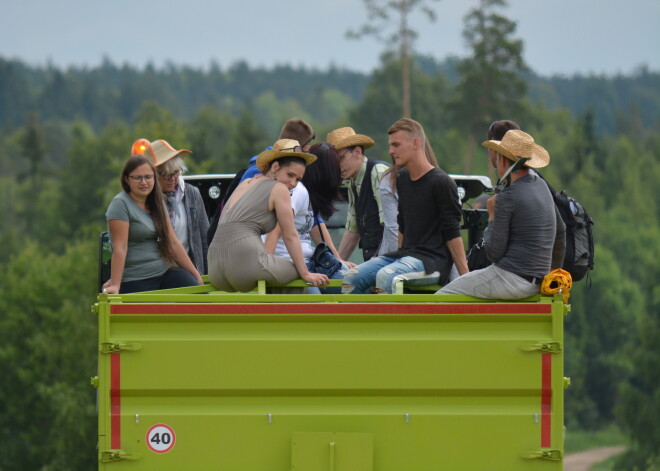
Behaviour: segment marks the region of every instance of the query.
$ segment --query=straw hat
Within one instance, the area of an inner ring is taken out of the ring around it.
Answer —
[[[145,150],[144,155],[152,159],[155,166],[157,167],[162,164],[175,157],[179,156],[183,157],[192,153],[190,150],[185,149],[175,150],[166,140],[158,140],[151,142],[150,146]]]
[[[315,155],[303,152],[298,140],[288,139],[281,139],[275,142],[271,150],[266,150],[260,153],[256,161],[256,166],[262,173],[266,173],[271,162],[277,159],[285,157],[297,157],[301,158],[305,161],[305,165],[309,165],[318,159]]]
[[[342,128],[336,129],[328,134],[326,139],[328,143],[334,146],[337,150],[349,147],[360,146],[366,149],[374,145],[375,143],[373,139],[365,135],[357,134],[352,127],[344,127]]]
[[[533,137],[526,133],[520,130],[508,130],[505,134],[501,141],[493,140],[485,141],[481,144],[485,147],[492,149],[516,163],[521,158],[526,158],[530,159],[524,164],[528,167],[535,168],[542,168],[546,166],[550,163],[550,156],[546,149],[535,143]]]

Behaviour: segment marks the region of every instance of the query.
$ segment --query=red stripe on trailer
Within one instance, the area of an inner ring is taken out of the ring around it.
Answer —
[[[376,303],[370,304],[195,304],[165,303],[163,304],[115,304],[110,306],[110,313],[114,315],[123,314],[197,314],[201,315],[212,314],[234,315],[239,314],[551,314],[551,304],[380,304]]]
[[[551,446],[551,425],[552,403],[551,372],[552,374],[552,354],[548,353],[544,353],[541,355],[542,361],[542,376],[541,399],[541,447],[547,448]]]
[[[120,427],[121,417],[121,409],[120,370],[120,353],[112,353],[110,356],[110,406],[111,446],[112,449],[121,449],[121,431]]]

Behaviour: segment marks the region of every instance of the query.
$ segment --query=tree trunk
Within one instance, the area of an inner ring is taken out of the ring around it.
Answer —
[[[401,47],[402,75],[402,116],[405,118],[411,118],[410,77],[410,33],[408,29],[407,20],[410,7],[410,2],[402,2],[401,19],[400,29]]]

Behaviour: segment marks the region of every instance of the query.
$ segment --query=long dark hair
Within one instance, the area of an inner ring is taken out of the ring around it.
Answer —
[[[174,264],[174,260],[170,248],[170,241],[167,229],[167,220],[168,216],[165,208],[164,199],[156,173],[156,169],[152,161],[148,158],[141,154],[129,157],[122,171],[120,178],[122,187],[126,193],[130,193],[130,187],[128,183],[129,174],[137,168],[147,163],[154,174],[154,185],[153,189],[146,199],[146,206],[153,221],[155,230],[157,237],[159,250],[163,259],[170,264]]]
[[[302,178],[302,182],[308,190],[312,207],[315,214],[320,214],[323,219],[327,221],[336,211],[334,203],[342,199],[339,191],[339,187],[341,183],[341,176],[339,164],[339,158],[336,149],[331,145],[327,143],[316,143],[310,148],[309,152],[317,157],[317,160],[312,164],[308,166],[306,171]]]

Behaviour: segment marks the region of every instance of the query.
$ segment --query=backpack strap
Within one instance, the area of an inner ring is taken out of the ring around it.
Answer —
[[[511,166],[507,170],[498,181],[498,182],[495,188],[495,194],[499,193],[509,186],[511,182],[510,174],[523,167],[526,162],[530,160],[529,158],[524,158],[520,157],[518,161],[517,161]]]

